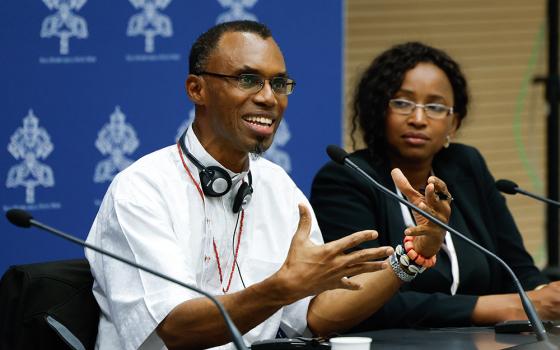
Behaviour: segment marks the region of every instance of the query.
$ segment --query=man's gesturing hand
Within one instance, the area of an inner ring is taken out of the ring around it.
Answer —
[[[360,285],[348,278],[355,275],[379,270],[387,267],[387,263],[383,261],[371,261],[377,259],[382,259],[393,253],[393,249],[389,247],[363,249],[345,254],[346,251],[366,241],[376,239],[378,235],[376,231],[368,230],[357,232],[338,240],[321,245],[314,244],[309,238],[312,218],[308,209],[304,204],[299,204],[300,221],[296,232],[293,237],[288,255],[283,265],[276,274],[286,288],[286,292],[294,301],[312,295],[316,295],[326,290],[339,288],[352,290],[359,289]]]

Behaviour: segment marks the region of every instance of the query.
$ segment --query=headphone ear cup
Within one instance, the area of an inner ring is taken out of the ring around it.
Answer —
[[[210,166],[203,169],[200,173],[200,178],[204,194],[210,197],[218,197],[222,196],[228,192],[232,186],[232,182],[231,178],[227,172],[223,169],[219,167],[215,166]]]
[[[212,175],[214,174],[210,174],[208,171],[202,170],[204,171],[200,171],[199,175],[201,183],[201,186],[203,190],[204,194],[209,195],[207,192],[209,187],[211,190],[211,185],[210,183],[212,179]]]
[[[243,209],[247,206],[250,201],[252,196],[253,190],[251,185],[245,182],[243,182],[240,187],[234,199],[233,205],[232,209],[233,213],[237,213],[242,209]]]

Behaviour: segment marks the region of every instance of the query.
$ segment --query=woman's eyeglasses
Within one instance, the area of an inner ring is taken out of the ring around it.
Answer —
[[[389,104],[391,110],[398,114],[403,115],[411,115],[416,108],[422,108],[426,114],[427,117],[434,119],[443,119],[449,115],[453,114],[453,107],[449,107],[445,105],[437,103],[422,104],[418,104],[414,102],[404,99],[390,99]]]

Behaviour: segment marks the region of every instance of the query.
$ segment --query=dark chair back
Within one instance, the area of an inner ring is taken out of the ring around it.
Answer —
[[[99,309],[92,292],[93,279],[87,260],[82,259],[13,266],[9,268],[0,281],[0,349],[94,349],[99,317]]]

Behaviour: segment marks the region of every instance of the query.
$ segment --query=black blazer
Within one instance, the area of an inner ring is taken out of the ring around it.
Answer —
[[[471,325],[470,318],[479,295],[515,292],[513,282],[498,264],[457,237],[452,237],[459,260],[460,283],[456,296],[449,295],[452,277],[449,257],[445,252],[439,251],[437,264],[410,283],[402,286],[399,292],[376,313],[351,331],[382,328],[462,326]],[[494,180],[479,152],[474,148],[459,144],[453,144],[438,153],[433,162],[434,175],[445,181],[453,198],[450,225],[498,255],[510,265],[526,290],[549,281],[539,272],[523,245],[522,238],[506,205],[504,197],[495,189]],[[376,190],[356,173],[331,161],[321,169],[313,181],[310,200],[320,225],[325,241],[332,241],[354,232],[366,229],[376,229],[379,233],[378,240],[365,243],[362,247],[395,246],[403,242],[405,226],[399,203]],[[374,164],[367,150],[360,150],[349,156],[369,174],[390,189],[395,189],[388,164]]]

